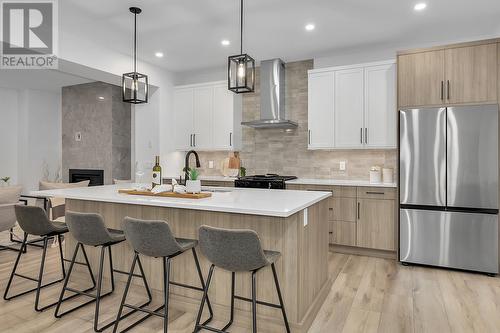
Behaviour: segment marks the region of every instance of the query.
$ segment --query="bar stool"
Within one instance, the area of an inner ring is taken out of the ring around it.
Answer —
[[[3,297],[6,300],[10,300],[32,292],[36,290],[35,302],[34,306],[35,310],[39,312],[47,309],[57,304],[53,303],[39,308],[40,295],[41,289],[55,284],[60,282],[65,279],[66,274],[61,242],[61,235],[68,232],[67,226],[63,223],[50,221],[47,216],[45,211],[41,207],[34,206],[14,205],[15,213],[17,221],[24,232],[23,241],[12,270]],[[22,255],[26,252],[27,244],[29,246],[28,235],[41,236],[43,241],[42,252],[42,256],[38,275],[38,279],[27,276],[16,272]],[[42,285],[43,276],[45,265],[45,261],[48,244],[48,238],[57,237],[58,239],[62,273],[62,278]],[[37,283],[36,288],[21,292],[12,296],[8,296],[9,291],[13,281],[14,276],[33,281]]]
[[[285,310],[275,267],[276,260],[281,256],[281,252],[263,250],[257,233],[251,230],[237,230],[223,229],[206,226],[202,226],[199,230],[199,241],[201,251],[204,255],[212,264],[210,268],[205,289],[197,319],[194,332],[198,332],[201,329],[205,329],[215,332],[224,332],[232,325],[234,316],[234,300],[236,299],[252,303],[252,319],[253,332],[257,333],[256,308],[257,304],[281,309],[284,322],[287,333],[291,333]],[[230,320],[221,330],[201,324],[200,323],[201,312],[208,294],[208,292],[215,267],[221,268],[232,273]],[[269,265],[271,266],[279,302],[279,305],[256,300],[256,273],[261,269]],[[235,272],[252,272],[252,298],[250,299],[241,296],[235,295]]]
[[[123,332],[129,330],[153,315],[163,318],[164,327],[163,331],[166,333],[168,329],[168,316],[169,286],[173,285],[199,291],[205,291],[205,284],[195,248],[198,244],[197,240],[180,238],[175,238],[167,222],[160,220],[143,220],[127,217],[123,221],[123,227],[127,240],[131,245],[134,250],[134,257],[125,289],[117,316],[113,332],[117,331],[119,322],[122,318],[121,313],[124,307],[141,311],[148,314],[122,331]],[[139,255],[158,258],[162,258],[163,266],[163,290],[164,304],[156,309],[152,310],[144,309],[140,309],[135,306],[125,303],[133,275],[136,262],[140,263]],[[191,250],[200,281],[202,287],[198,287],[177,282],[170,281],[170,269],[172,257],[173,258],[189,250]],[[206,297],[209,311],[209,318],[203,323],[206,324],[212,320],[213,316],[212,308],[208,297]],[[203,311],[201,307],[199,317]],[[158,312],[163,309],[163,313]]]
[[[70,234],[75,238],[77,242],[64,284],[59,297],[55,311],[55,317],[59,318],[91,303],[95,302],[94,322],[94,331],[101,332],[114,324],[115,320],[99,328],[99,313],[101,299],[112,294],[115,288],[114,273],[128,274],[113,268],[111,247],[126,240],[123,231],[106,228],[102,216],[98,214],[90,213],[82,213],[66,211],[66,222],[68,226]],[[86,261],[88,264],[88,260],[84,245],[91,246],[100,247],[100,257],[97,284],[89,264],[88,266],[92,281],[94,287],[82,291],[68,287],[68,283],[80,248]],[[62,313],[59,313],[61,305],[65,300],[63,297],[66,291],[74,293],[74,296],[85,296],[93,299],[70,309]],[[108,250],[110,274],[111,286],[111,290],[106,293],[102,294],[103,272],[106,248]],[[143,279],[144,285],[148,295],[148,301],[140,306],[141,307],[148,305],[152,299],[151,293],[145,277],[142,265],[139,263],[141,275],[136,275]],[[135,310],[123,315],[124,318],[137,311]],[[94,289],[96,290],[95,296],[89,292]]]

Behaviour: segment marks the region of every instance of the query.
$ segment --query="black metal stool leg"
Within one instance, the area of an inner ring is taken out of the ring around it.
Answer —
[[[46,256],[46,254],[48,243],[48,238],[46,235],[43,240],[43,248],[38,279],[35,300],[35,311],[39,312],[43,310],[38,307],[39,304],[40,292],[42,284],[43,275]]]
[[[200,322],[204,306],[206,301],[208,297],[208,292],[210,285],[215,266],[212,264],[210,268],[209,273],[207,278],[206,287],[205,287],[202,299],[198,313],[194,330],[194,333],[198,332],[199,330],[203,328],[200,324]]]
[[[255,333],[257,332],[257,326],[256,313],[257,309],[256,304],[257,306],[256,295],[256,271],[253,271],[252,274],[252,329],[253,327],[252,332]]]
[[[127,275],[128,275],[127,282],[117,316],[113,329],[113,333],[117,331],[119,323],[121,320],[138,311],[146,312],[147,315],[133,323],[126,328],[121,331],[122,333],[128,331],[134,327],[141,323],[153,315],[151,312],[155,312],[161,310],[163,307],[163,305],[159,308],[153,311],[145,310],[144,308],[149,305],[152,301],[152,296],[140,258],[139,254],[136,251],[134,257],[130,271]],[[144,303],[138,306],[135,306],[125,303],[131,283],[133,277],[141,277],[148,296],[148,300]],[[134,274],[135,270],[135,266],[136,262],[139,267],[141,276]],[[133,310],[123,315],[122,314],[124,307],[128,307]]]
[[[78,309],[94,301],[94,299],[81,305],[75,307],[62,313],[59,313],[60,308],[61,304],[65,301],[81,295],[90,296],[86,293],[96,288],[96,283],[89,261],[84,247],[82,243],[77,243],[73,255],[64,283],[63,287],[60,294],[55,311],[54,315],[56,318],[60,318],[65,315]],[[77,255],[80,248],[82,249],[82,251],[86,265],[92,281],[92,287],[86,289],[82,291],[73,289],[68,287],[69,280],[75,263],[77,263],[76,260]],[[69,291],[75,294],[63,299],[65,291]]]
[[[61,264],[61,268],[63,273],[63,278],[65,278],[66,274],[65,266],[64,261],[65,263],[63,252],[61,239],[61,235],[58,235],[57,238],[58,239],[59,251]]]
[[[192,251],[195,263],[200,280],[201,285],[203,290],[205,289],[205,283],[201,269],[199,262],[199,261],[196,250],[193,246]],[[205,325],[209,323],[213,318],[213,310],[210,301],[209,297],[207,295],[207,304],[209,311],[209,317],[204,321],[202,325]]]
[[[164,296],[164,319],[163,317],[164,323],[164,333],[167,333],[168,329],[168,310],[169,296],[170,274],[170,258],[165,258],[164,256],[163,261],[163,266],[164,278],[163,282]]]
[[[18,265],[21,257],[24,252],[25,247],[26,249],[26,245],[28,234],[24,232],[24,236],[20,251],[19,251],[10,276],[3,296],[4,300],[9,300],[17,296],[8,297],[8,293],[10,289],[10,287],[12,283],[13,277],[15,276]]]
[[[113,329],[113,333],[116,333],[118,328],[119,322],[122,319],[121,316],[123,309],[128,293],[132,279],[135,270],[135,266],[138,258],[138,256],[137,252],[136,252],[133,259],[129,275],[128,274],[127,282],[125,288],[119,308],[115,322],[114,328]]]
[[[278,279],[274,263],[272,263],[271,266],[275,283],[276,288],[282,313],[287,333],[290,333],[290,329],[285,309],[281,293]]]
[[[95,306],[94,319],[94,331],[96,332],[100,332],[103,330],[98,328],[99,318],[99,312],[101,296],[102,287],[103,273],[105,254],[106,246],[101,246],[99,266],[98,276],[95,303],[96,302]]]
[[[231,303],[230,314],[230,318],[229,322],[220,330],[224,331],[230,327],[232,325],[234,317],[234,309],[235,289],[235,272],[231,272]]]

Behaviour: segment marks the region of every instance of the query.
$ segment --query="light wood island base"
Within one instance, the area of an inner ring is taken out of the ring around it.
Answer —
[[[176,237],[197,238],[197,230],[202,224],[225,228],[243,228],[255,230],[260,236],[263,248],[282,252],[282,257],[275,263],[290,325],[293,332],[306,332],[314,319],[329,292],[332,282],[328,274],[328,233],[327,200],[323,200],[289,217],[276,217],[184,209],[69,199],[65,202],[67,210],[82,212],[99,212],[103,217],[108,228],[121,229],[121,222],[125,216],[147,219],[162,219],[168,221]],[[230,294],[230,273],[216,268],[209,295],[217,318],[229,318]],[[173,259],[171,280],[178,282],[199,286],[199,280],[191,253],[186,253]],[[197,312],[202,293],[171,285],[171,303],[173,307],[190,312]],[[258,326],[267,331],[278,332],[284,331],[280,310],[258,305]],[[278,304],[277,296],[273,282],[271,269],[264,268],[257,275],[257,299]],[[159,259],[141,257],[151,289],[161,291],[162,287],[162,267]],[[112,247],[114,269],[129,271],[134,252],[126,241]],[[251,305],[237,300],[235,304],[235,319],[239,325],[251,327]],[[250,298],[251,288],[251,274],[239,272],[236,276],[236,294]],[[97,269],[98,257],[98,248],[85,247],[95,274]],[[66,257],[71,257],[76,244],[68,233],[65,247]],[[202,254],[198,252],[205,279],[210,265]],[[115,278],[125,282],[125,275],[115,274]],[[304,226],[304,215],[307,210],[307,225]],[[109,278],[109,271],[105,271],[104,276]],[[140,286],[140,279],[135,282]]]

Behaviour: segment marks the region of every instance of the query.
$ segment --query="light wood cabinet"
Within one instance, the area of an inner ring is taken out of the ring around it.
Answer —
[[[176,150],[184,151],[192,149],[201,150],[239,150],[241,146],[241,114],[242,110],[241,97],[229,92],[225,82],[210,82],[201,84],[175,87],[173,99],[174,111],[174,140]]]
[[[444,50],[433,51],[403,55],[398,56],[398,98],[400,107],[404,107],[424,105],[438,105],[444,103]]]
[[[498,103],[498,85],[497,81],[498,69],[498,50],[496,41],[485,41],[484,43],[476,42],[412,52],[408,53],[401,53],[398,57],[398,108],[481,103]]]
[[[338,221],[329,221],[329,234],[330,244],[333,244],[349,246],[356,246],[356,222]]]
[[[446,94],[446,101],[453,104],[462,103],[472,103],[491,102],[495,103],[497,100],[497,43],[474,46],[455,48],[445,50],[445,59]]]
[[[395,251],[395,200],[379,199],[358,199],[357,205],[358,215],[356,235],[357,235],[357,246],[373,249]]]
[[[333,196],[329,198],[327,207],[328,211],[327,215],[329,227],[329,236],[330,244],[341,246],[345,252],[347,246],[351,248],[354,253],[372,254],[377,255],[377,250],[388,251],[396,251],[396,239],[395,235],[396,225],[396,192],[395,188],[373,187],[338,186],[314,185],[287,185],[287,189],[294,190],[321,191],[331,191]]]

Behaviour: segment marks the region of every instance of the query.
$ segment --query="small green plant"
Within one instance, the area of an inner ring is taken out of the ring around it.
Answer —
[[[192,169],[190,169],[189,174],[189,178],[194,181],[198,179],[199,173],[196,168],[195,170],[194,168]]]
[[[246,175],[246,168],[244,167],[240,167],[239,174],[240,177],[245,177]]]
[[[8,183],[10,179],[10,177],[2,177],[4,178],[0,178],[0,180],[1,180],[6,183]]]

